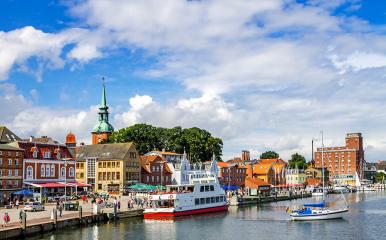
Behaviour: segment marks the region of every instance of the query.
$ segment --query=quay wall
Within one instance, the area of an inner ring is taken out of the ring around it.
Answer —
[[[81,227],[96,223],[105,222],[112,220],[116,220],[126,218],[139,217],[143,216],[143,209],[138,209],[136,210],[122,211],[117,213],[117,216],[112,213],[101,213],[94,215],[83,216],[80,218],[78,217],[59,220],[55,224],[53,220],[40,223],[36,223],[28,224],[24,230],[21,226],[0,230],[0,240],[5,239],[20,239],[29,237],[65,228],[77,227]]]

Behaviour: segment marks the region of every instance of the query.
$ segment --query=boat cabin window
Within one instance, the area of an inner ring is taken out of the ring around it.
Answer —
[[[210,191],[214,191],[214,186],[212,185],[210,185]]]
[[[204,192],[204,186],[201,186],[200,188],[200,192]]]
[[[205,198],[200,198],[200,204],[205,204]]]
[[[216,198],[216,202],[218,203],[220,199],[218,195]]]
[[[220,202],[221,202],[225,201],[223,200],[223,196],[220,196]]]
[[[206,185],[205,188],[205,192],[210,191],[210,186]]]
[[[215,197],[211,197],[211,203],[215,203]]]
[[[199,198],[196,198],[195,201],[195,205],[199,205],[200,203]]]
[[[210,204],[210,197],[207,197],[206,200],[206,204]]]

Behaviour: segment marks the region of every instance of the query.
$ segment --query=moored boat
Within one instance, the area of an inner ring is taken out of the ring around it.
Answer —
[[[194,170],[190,170],[190,165],[184,153],[184,157],[181,163],[181,170],[177,173],[180,175],[176,179],[177,184],[166,186],[166,191],[161,193],[157,193],[149,195],[150,207],[144,210],[144,219],[155,219],[172,218],[181,216],[223,211],[227,211],[228,209],[227,199],[224,191],[221,187],[218,180],[216,172],[218,171],[217,164],[213,158],[210,171],[198,169]]]

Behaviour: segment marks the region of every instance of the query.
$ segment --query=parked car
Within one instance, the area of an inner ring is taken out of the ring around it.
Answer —
[[[43,205],[39,202],[31,202],[24,204],[24,210],[27,211],[33,211],[31,212],[40,211],[44,211],[45,209],[44,205]]]

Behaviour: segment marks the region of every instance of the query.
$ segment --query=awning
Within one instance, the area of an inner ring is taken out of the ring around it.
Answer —
[[[55,182],[45,183],[29,183],[25,182],[25,184],[40,188],[56,188],[63,187],[67,186],[70,187],[70,185],[62,183]]]
[[[87,184],[78,182],[70,182],[66,184],[73,187],[91,187],[91,184]]]

